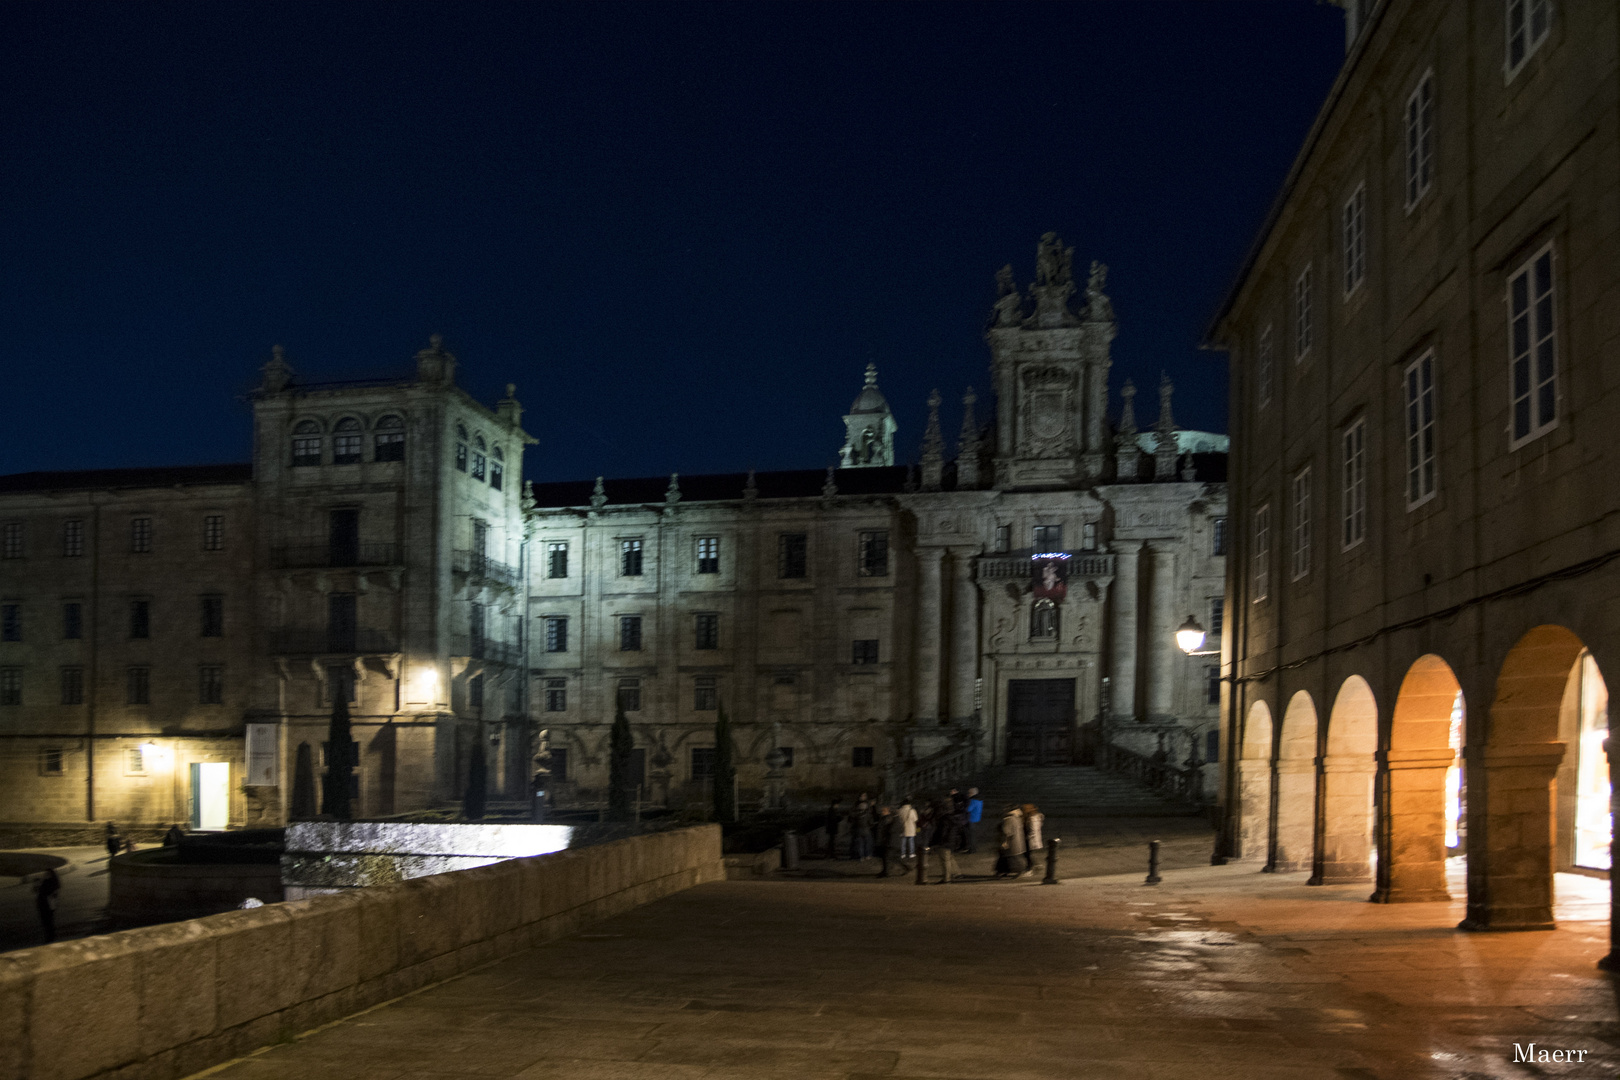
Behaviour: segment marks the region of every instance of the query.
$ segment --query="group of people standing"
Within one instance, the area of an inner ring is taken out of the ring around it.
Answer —
[[[847,812],[841,798],[835,797],[828,806],[825,825],[829,857],[836,857],[839,836],[847,829],[849,860],[880,859],[879,876],[886,877],[896,870],[906,872],[908,864],[932,851],[938,860],[942,883],[959,874],[956,855],[977,852],[978,832],[984,817],[984,803],[977,788],[970,787],[964,792],[954,788],[935,800],[904,797],[897,807],[879,804],[864,791]],[[1045,817],[1034,804],[1009,805],[997,831],[998,853],[996,877],[1023,876],[1033,870],[1033,852],[1043,849],[1042,825]]]

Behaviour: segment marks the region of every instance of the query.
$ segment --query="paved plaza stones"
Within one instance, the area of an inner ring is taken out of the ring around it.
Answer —
[[[1141,872],[1069,879],[1058,889],[972,877],[948,887],[856,880],[734,881],[700,886],[225,1066],[213,1074],[231,1080],[418,1080],[449,1076],[584,1080],[957,1078],[961,1080],[1186,1080],[1231,1077],[1260,1080],[1615,1076],[1620,1059],[1613,981],[1592,966],[1606,949],[1606,883],[1560,875],[1559,930],[1476,935],[1455,930],[1462,903],[1366,904],[1366,885],[1307,887],[1304,873],[1261,875],[1254,864],[1170,866],[1160,887],[1144,887]],[[1585,1053],[1584,1063],[1514,1064],[1514,1043]],[[1092,866],[1082,849],[1069,866],[1078,875]]]

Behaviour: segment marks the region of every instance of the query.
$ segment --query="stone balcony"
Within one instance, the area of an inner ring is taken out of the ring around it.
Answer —
[[[1019,551],[982,556],[977,559],[977,579],[981,581],[1027,579],[1030,575],[1034,549],[1023,549]],[[1115,555],[1095,552],[1062,552],[1069,557],[1067,576],[1068,581],[1109,578],[1115,575]]]

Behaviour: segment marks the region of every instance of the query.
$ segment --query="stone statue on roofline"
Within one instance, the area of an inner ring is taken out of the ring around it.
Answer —
[[[1065,248],[1055,232],[1048,232],[1041,238],[1037,254],[1037,285],[1045,287],[1072,285],[1072,273],[1073,247]]]
[[[1115,322],[1114,311],[1110,300],[1103,290],[1106,284],[1108,267],[1101,262],[1093,260],[1086,290],[1088,319],[1099,322]]]

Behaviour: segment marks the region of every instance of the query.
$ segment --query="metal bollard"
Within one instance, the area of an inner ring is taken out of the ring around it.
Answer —
[[[1042,885],[1057,885],[1061,884],[1057,876],[1056,866],[1057,862],[1057,849],[1061,842],[1059,838],[1054,837],[1049,839],[1046,858],[1046,870]]]
[[[1159,861],[1160,841],[1154,840],[1149,842],[1149,872],[1143,884],[1150,885],[1158,885],[1162,879],[1159,873]]]
[[[781,868],[786,871],[794,871],[799,869],[798,835],[795,830],[789,829],[784,832],[782,842],[782,849]]]
[[[916,858],[916,870],[915,885],[927,885],[926,872],[927,858],[931,849],[926,846],[919,848]]]

